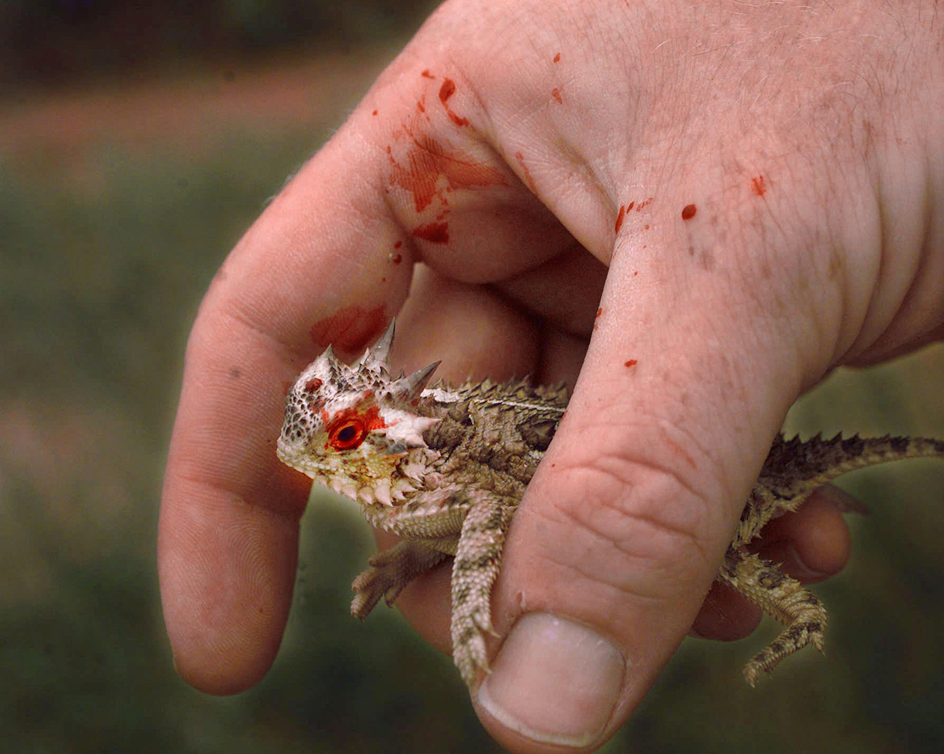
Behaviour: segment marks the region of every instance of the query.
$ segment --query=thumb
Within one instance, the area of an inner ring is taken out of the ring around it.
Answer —
[[[505,639],[478,694],[477,705],[486,727],[505,745],[516,751],[543,751],[545,745],[591,748],[615,732],[639,701],[686,634],[717,572],[741,510],[787,408],[802,388],[789,343],[763,327],[763,315],[719,290],[681,277],[649,286],[637,281],[664,275],[664,269],[642,269],[626,254],[614,259],[587,359],[561,426],[528,490],[511,529],[495,601],[496,628]]]

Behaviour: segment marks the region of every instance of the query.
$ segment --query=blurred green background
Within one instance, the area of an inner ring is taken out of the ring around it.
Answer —
[[[349,584],[373,548],[365,526],[342,501],[319,495],[306,515],[295,603],[282,651],[271,674],[256,689],[228,700],[205,696],[187,687],[173,671],[159,607],[154,557],[161,474],[179,385],[185,339],[202,293],[228,250],[283,182],[338,125],[431,5],[379,1],[333,4],[233,0],[197,4],[92,2],[6,2],[0,6],[0,602],[0,750],[25,752],[180,751],[209,752],[481,752],[498,750],[478,726],[450,661],[424,646],[392,611],[381,610],[362,626],[348,616]],[[637,715],[606,751],[914,752],[944,750],[944,512],[944,464],[917,461],[858,473],[842,483],[869,504],[874,514],[854,522],[855,556],[844,576],[816,589],[832,610],[827,659],[811,652],[786,664],[772,680],[751,691],[741,680],[740,666],[777,628],[766,622],[756,637],[730,645],[688,640]],[[793,409],[789,431],[944,434],[944,350],[937,346],[880,369],[836,374]]]

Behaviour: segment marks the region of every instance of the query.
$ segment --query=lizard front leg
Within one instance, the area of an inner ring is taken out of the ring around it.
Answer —
[[[479,669],[488,673],[488,663],[483,633],[493,633],[491,618],[491,591],[499,573],[506,534],[516,506],[504,498],[482,495],[469,510],[462,527],[453,566],[451,591],[452,595],[451,631],[454,661],[465,683],[472,689]]]
[[[363,621],[383,596],[391,606],[399,594],[415,577],[429,570],[447,557],[446,553],[436,547],[433,542],[405,539],[392,547],[374,554],[368,561],[368,567],[356,577],[352,584],[352,589],[355,593],[351,606],[351,614]]]
[[[786,628],[774,641],[748,662],[744,669],[745,680],[753,687],[761,672],[770,673],[782,659],[810,644],[822,653],[824,642],[824,632],[828,618],[825,608],[819,599],[794,579],[786,575],[780,567],[744,550],[730,548],[718,576],[783,624]]]

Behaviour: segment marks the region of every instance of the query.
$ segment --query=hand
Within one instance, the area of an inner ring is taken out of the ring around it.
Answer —
[[[944,54],[933,4],[863,0],[847,4],[693,5],[681,2],[454,2],[443,6],[383,75],[337,135],[291,181],[232,253],[209,290],[192,333],[164,491],[159,548],[164,611],[178,669],[195,686],[214,693],[233,693],[258,682],[275,657],[290,604],[306,483],[275,460],[284,386],[329,342],[350,355],[360,352],[399,311],[396,359],[410,369],[442,357],[446,377],[534,375],[540,380],[579,377],[568,413],[516,516],[492,606],[500,641],[476,704],[485,725],[509,750],[543,752],[553,743],[594,749],[626,719],[691,626],[698,634],[730,639],[752,631],[758,614],[732,594],[715,589],[699,614],[738,515],[784,414],[797,396],[837,364],[881,361],[944,334],[940,281],[944,262]],[[849,551],[846,530],[827,492],[768,531],[767,545],[800,577],[826,576],[841,568]],[[448,572],[440,568],[408,589],[398,605],[435,645],[448,649]]]

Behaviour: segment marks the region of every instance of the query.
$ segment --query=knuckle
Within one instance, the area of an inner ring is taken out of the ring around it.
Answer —
[[[554,491],[530,512],[552,524],[566,539],[562,544],[543,548],[542,557],[591,581],[605,581],[637,598],[665,599],[668,592],[703,580],[706,571],[715,572],[723,552],[718,543],[726,541],[724,534],[730,524],[710,493],[672,465],[657,463],[652,458],[610,453],[597,456],[576,466],[558,468],[551,487]]]

